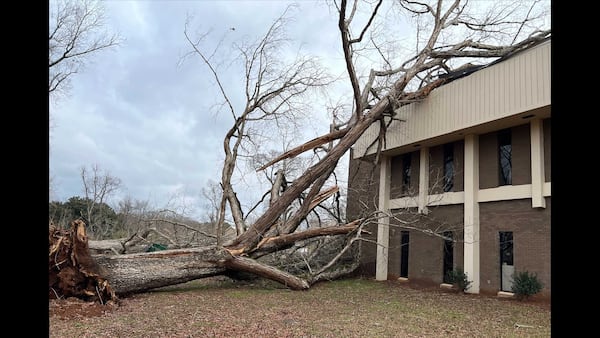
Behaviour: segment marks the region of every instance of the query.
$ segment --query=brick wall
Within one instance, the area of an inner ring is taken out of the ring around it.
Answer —
[[[400,198],[404,196],[402,187],[402,183],[403,173],[402,174],[403,163],[402,159],[403,155],[399,155],[391,158],[390,169],[391,174],[390,181],[390,199]]]
[[[438,194],[443,193],[443,189],[444,183],[443,179],[444,175],[444,145],[440,145],[429,148],[429,152],[429,168],[429,194]],[[450,191],[456,192],[460,191],[464,191],[464,140],[452,142],[454,151],[454,183],[453,187]]]
[[[352,159],[352,148],[351,150],[349,165],[348,185],[347,216],[348,220],[354,220],[377,210],[379,185],[379,166],[374,166],[371,159],[363,161]],[[360,251],[361,255],[360,264],[358,271],[359,274],[375,276],[376,252],[376,244],[364,241],[360,241]],[[377,237],[377,224],[366,225],[364,229],[370,232],[370,235],[366,233],[363,237],[376,241]]]
[[[530,126],[528,123],[523,125],[511,128],[512,162],[512,185],[531,184],[531,149]],[[491,132],[479,136],[479,188],[482,189],[498,187],[499,183],[498,132]]]
[[[464,140],[454,142],[454,162],[455,170],[454,186],[452,190],[456,192],[460,191],[464,191]]]
[[[408,153],[411,159],[410,178],[409,192],[407,193],[403,192],[402,186],[403,178],[403,160],[404,154],[395,156],[391,158],[391,165],[390,172],[391,170],[390,187],[390,199],[394,199],[409,196],[417,196],[419,189],[419,173],[420,151],[416,151]]]
[[[500,288],[499,231],[512,231],[514,242],[514,262],[516,271],[528,271],[537,273],[544,286],[542,297],[549,297],[551,288],[550,253],[550,232],[551,198],[546,198],[546,209],[532,209],[530,199],[480,203],[480,282],[481,292],[495,294]],[[349,219],[355,219],[376,210],[378,201],[379,181],[379,166],[375,166],[369,161],[350,160],[349,169],[349,184],[347,213]],[[430,236],[414,230],[410,230],[409,263],[409,280],[426,281],[432,283],[441,283],[443,279],[443,239]],[[513,150],[513,184],[525,184],[531,182],[529,124],[513,128],[512,138]],[[497,133],[480,134],[480,189],[489,188],[498,186],[498,166]],[[463,211],[463,205],[430,206],[430,221],[422,220],[418,225],[428,227],[427,222],[445,222],[454,226],[458,231],[453,234],[456,239],[462,239]],[[407,229],[391,227],[390,232],[390,241],[388,269],[390,279],[400,275],[400,232]],[[358,273],[374,277],[376,262],[376,244],[361,241],[361,262]],[[455,142],[455,162],[457,174],[455,178],[455,191],[463,191],[463,176],[464,141]],[[550,181],[550,165],[551,161],[550,146],[550,119],[546,119],[543,124],[544,128],[545,169],[546,181]],[[412,183],[411,187],[418,192],[419,152],[411,152]],[[401,156],[396,156],[392,163],[392,182],[394,186],[401,186],[402,178],[401,167]],[[461,241],[454,244],[454,266],[463,268],[464,243]],[[431,147],[430,152],[430,163],[433,167],[443,159],[443,147]],[[365,238],[377,241],[377,224],[370,224],[365,228],[372,233]]]
[[[409,246],[408,275],[409,280],[432,284],[440,284],[443,280],[443,248],[444,242],[442,238],[425,233],[421,231],[402,228],[401,223],[395,220],[390,221],[399,227],[390,227],[390,247],[388,265],[388,273],[391,278],[397,278],[400,274],[400,267],[401,257],[400,253],[401,237],[400,232],[409,230],[410,236]],[[411,221],[418,217],[420,221],[409,226],[417,226],[422,229],[436,229],[440,232],[447,230],[454,232],[454,238],[460,240],[454,244],[454,266],[463,267],[463,217],[464,209],[463,205],[447,205],[430,208],[430,213],[426,216],[417,216],[414,210],[408,210],[400,218],[406,221]]]
[[[479,188],[482,189],[497,187],[498,185],[499,166],[498,162],[498,147],[497,132],[479,135]]]
[[[388,258],[388,277],[391,279],[396,279],[400,276],[401,248],[401,231],[405,230],[398,227],[391,226],[390,229],[389,245]],[[390,223],[394,224],[398,223],[393,220],[392,219]],[[398,212],[393,210],[392,212]],[[410,252],[409,255],[410,258]]]
[[[531,141],[530,130],[531,128],[529,124],[526,124],[512,128],[511,127],[512,158],[512,185],[531,184]]]
[[[513,250],[515,271],[524,271],[535,272],[544,285],[543,296],[549,296],[551,288],[550,254],[551,248],[550,237],[551,225],[550,221],[551,211],[551,199],[546,197],[546,209],[531,209],[531,199],[480,203],[480,284],[481,292],[494,293],[500,290],[499,231],[513,231]]]
[[[439,194],[443,192],[444,162],[444,145],[440,145],[429,148],[429,152],[430,156],[429,161],[429,188],[430,194]]]
[[[547,182],[551,182],[551,118],[543,120],[544,145],[544,159],[545,181]]]

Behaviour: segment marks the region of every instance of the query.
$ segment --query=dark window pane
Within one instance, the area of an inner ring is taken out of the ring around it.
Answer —
[[[452,231],[444,231],[443,236],[447,238],[444,241],[443,264],[443,279],[444,283],[451,283],[450,277],[449,273],[453,270],[454,262],[453,258],[454,248],[453,235]]]
[[[402,162],[403,170],[402,169],[403,180],[402,189],[403,193],[408,193],[410,188],[411,172],[411,155],[409,152],[408,154],[404,154],[402,158]]]
[[[444,145],[444,184],[443,188],[444,192],[452,191],[454,180],[454,148],[452,143]]]
[[[508,265],[514,265],[513,250],[513,232],[500,232],[500,254],[501,264],[505,263]]]
[[[401,231],[401,258],[400,273],[400,277],[403,277],[408,278],[408,270],[409,248],[409,232],[407,231]]]
[[[499,156],[499,185],[512,185],[512,152],[511,137],[510,130],[506,130],[499,132],[498,136]]]

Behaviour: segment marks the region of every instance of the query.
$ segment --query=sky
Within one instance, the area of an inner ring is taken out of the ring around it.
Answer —
[[[283,13],[289,1],[103,1],[106,18],[106,28],[119,33],[123,40],[119,46],[99,52],[92,56],[84,69],[72,77],[69,93],[50,101],[50,150],[49,157],[51,184],[50,200],[64,201],[73,196],[83,196],[80,168],[94,165],[120,179],[123,186],[108,203],[113,206],[125,196],[147,201],[156,207],[168,205],[184,205],[191,217],[202,217],[204,201],[201,191],[210,180],[219,182],[223,159],[222,140],[233,121],[230,113],[216,111],[214,105],[220,101],[214,80],[196,55],[181,59],[191,48],[184,35],[186,18],[191,17],[189,29],[191,35],[209,32],[202,44],[210,51],[226,33],[228,38],[221,49],[227,51],[226,43],[246,38],[255,39],[262,36],[274,20]],[[345,72],[336,16],[323,1],[300,1],[287,28],[289,53],[295,53],[299,48],[317,57],[336,77]],[[330,117],[324,107],[317,107],[292,146],[329,131]],[[255,174],[247,171],[236,173],[235,187],[243,203],[261,197],[262,191],[257,191]],[[222,66],[219,70],[226,88],[238,110],[243,103],[243,88],[239,88],[239,73],[232,67]]]
[[[187,20],[189,34],[193,39],[206,34],[200,46],[207,54],[220,44],[219,51],[212,59],[227,93],[238,112],[244,107],[243,68],[233,61],[233,44],[259,39],[292,2],[281,0],[238,0],[234,1],[198,0],[102,0],[106,18],[105,28],[119,34],[123,40],[118,46],[91,55],[84,69],[72,76],[70,90],[64,95],[50,98],[50,132],[49,149],[50,201],[64,201],[74,196],[83,196],[83,187],[80,175],[80,168],[95,165],[122,181],[121,187],[108,202],[113,208],[125,197],[148,202],[155,208],[170,207],[198,220],[203,219],[207,203],[201,192],[211,182],[219,182],[224,158],[222,140],[233,121],[231,114],[217,109],[222,100],[212,75],[197,55],[187,55],[192,50],[184,35]],[[260,142],[261,150],[281,152],[285,144],[288,149],[329,131],[332,115],[328,107],[343,103],[348,107],[352,102],[352,91],[347,77],[339,34],[337,12],[326,1],[300,0],[289,13],[290,21],[286,24],[288,42],[281,50],[282,60],[294,55],[300,50],[319,59],[325,73],[337,82],[310,97],[311,108],[295,132],[281,135],[279,130],[261,130],[263,134],[272,136],[270,142]],[[396,47],[388,49],[393,53],[401,53],[404,46],[414,46],[414,32],[409,20],[384,7],[391,2],[385,2],[379,12],[381,20],[370,27],[384,33]],[[267,189],[262,175],[241,162],[232,182],[242,204],[247,207],[257,201]],[[337,172],[343,193],[347,174],[348,157],[347,153],[340,161]],[[367,74],[361,66],[372,67],[375,62],[365,53],[356,66],[358,73]],[[354,21],[360,22],[361,12]]]

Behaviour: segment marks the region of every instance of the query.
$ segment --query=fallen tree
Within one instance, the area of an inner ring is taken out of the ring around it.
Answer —
[[[86,221],[79,219],[71,222],[71,228],[67,230],[49,226],[49,298],[75,297],[103,302],[116,299],[116,295],[122,295],[141,292],[160,287],[182,283],[201,278],[223,274],[228,270],[243,271],[279,282],[294,290],[308,289],[311,283],[310,279],[303,279],[272,266],[260,262],[256,258],[292,245],[302,240],[319,236],[345,234],[356,230],[361,222],[357,221],[342,227],[331,227],[311,229],[301,233],[272,237],[264,240],[251,259],[249,256],[233,255],[229,249],[218,245],[204,247],[177,249],[119,255],[108,254],[94,255],[90,253],[86,231]],[[341,275],[352,271],[338,271]],[[323,277],[316,275],[314,281]]]
[[[422,100],[437,87],[470,73],[474,69],[467,65],[457,66],[449,61],[459,58],[503,58],[548,39],[551,31],[534,31],[524,39],[515,42],[525,23],[531,21],[530,12],[519,22],[502,15],[479,21],[463,15],[466,5],[457,0],[445,5],[440,1],[432,5],[410,1],[400,1],[401,8],[416,16],[426,16],[432,20],[428,37],[413,56],[394,69],[384,57],[387,67],[382,70],[371,69],[367,81],[361,87],[354,65],[354,48],[360,45],[377,14],[382,1],[376,2],[363,26],[358,27],[359,37],[353,37],[350,32],[358,2],[349,10],[346,1],[342,0],[339,6],[339,28],[347,68],[354,95],[353,111],[345,123],[334,125],[329,133],[290,150],[259,168],[261,170],[310,150],[323,152],[322,157],[284,188],[269,188],[272,198],[268,207],[251,225],[247,223],[231,182],[241,142],[248,138],[248,123],[263,119],[278,119],[285,111],[278,110],[311,87],[323,85],[308,60],[296,60],[276,75],[269,66],[269,53],[283,19],[279,18],[258,43],[242,51],[246,67],[246,96],[249,100],[240,115],[236,113],[210,60],[185,32],[188,41],[212,73],[235,120],[224,141],[225,161],[221,180],[222,196],[219,213],[219,229],[223,224],[227,204],[234,221],[238,236],[220,245],[119,255],[89,255],[84,220],[73,221],[69,230],[50,229],[50,297],[60,297],[74,295],[104,301],[120,294],[133,293],[233,271],[243,271],[277,281],[295,290],[308,289],[312,283],[325,278],[335,278],[352,270],[352,264],[347,269],[329,270],[360,238],[362,226],[370,220],[362,219],[299,230],[299,226],[317,206],[338,191],[337,186],[324,188],[341,158],[372,124],[379,123],[381,133],[376,145],[379,151],[385,141],[385,129],[394,120],[397,107]],[[339,254],[304,276],[297,276],[259,260],[263,256],[291,248],[302,241],[326,236],[343,236],[345,245],[338,247]],[[502,46],[485,43],[489,32],[507,26],[517,26],[513,41]],[[455,42],[442,40],[442,32],[458,26],[482,35],[478,41],[473,37]],[[390,87],[376,87],[378,78],[395,79]],[[376,49],[381,53],[380,47],[371,40]]]

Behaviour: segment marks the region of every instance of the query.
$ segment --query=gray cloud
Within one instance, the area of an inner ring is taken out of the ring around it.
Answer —
[[[283,2],[273,1],[114,1],[105,3],[110,28],[119,32],[126,39],[119,47],[96,54],[84,70],[73,78],[73,87],[68,97],[51,106],[53,125],[50,141],[50,173],[53,178],[55,200],[63,200],[82,194],[79,168],[96,164],[122,180],[124,188],[114,202],[126,195],[139,199],[149,199],[154,205],[162,206],[176,195],[189,206],[195,205],[196,216],[201,212],[201,189],[209,179],[219,181],[222,156],[222,138],[232,122],[227,114],[216,115],[214,105],[220,101],[210,74],[197,58],[191,58],[181,63],[181,57],[190,50],[183,34],[186,17],[192,15],[190,31],[211,32],[206,38],[206,46],[214,46],[223,34],[228,33],[231,40],[260,36],[288,4]],[[328,39],[338,40],[334,28],[324,28],[323,22],[327,16],[330,20],[329,25],[335,25],[335,17],[328,16],[325,7],[309,2],[300,4],[302,14],[296,10],[296,20],[290,24],[288,33],[310,52],[327,61],[332,50],[338,50]],[[238,73],[222,73],[237,106],[242,104],[243,94],[235,86],[241,80]],[[246,185],[240,180],[240,197],[245,200],[253,199],[260,192],[250,186],[257,183],[255,178],[245,177]],[[327,129],[327,113],[323,109],[308,132],[314,135]]]

